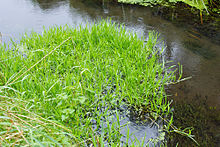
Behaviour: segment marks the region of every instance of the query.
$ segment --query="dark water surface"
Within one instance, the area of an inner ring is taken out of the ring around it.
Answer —
[[[8,42],[11,37],[19,40],[23,33],[34,31],[40,32],[43,30],[43,26],[47,28],[53,25],[62,25],[66,24],[76,26],[109,17],[114,21],[125,24],[127,28],[138,33],[147,35],[148,31],[155,30],[161,34],[161,38],[167,47],[165,53],[168,60],[173,60],[175,64],[179,63],[183,65],[184,77],[190,76],[193,78],[168,88],[168,93],[170,94],[170,98],[174,100],[173,104],[176,111],[176,116],[177,124],[180,125],[192,126],[198,130],[199,138],[197,139],[205,140],[212,142],[213,146],[220,145],[219,141],[220,132],[219,127],[220,117],[219,113],[220,97],[220,31],[217,25],[213,32],[209,29],[201,31],[196,28],[192,25],[186,25],[193,20],[186,19],[185,22],[177,23],[178,18],[176,12],[173,21],[169,21],[159,13],[160,8],[156,9],[118,4],[95,2],[91,0],[0,0],[0,31],[2,34],[2,42]],[[153,137],[158,133],[154,133],[155,129],[139,125],[131,122],[130,127],[132,131],[136,132],[136,136],[143,137],[146,131],[151,132],[149,137]],[[170,141],[175,143],[175,139]],[[203,25],[207,25],[205,21]]]

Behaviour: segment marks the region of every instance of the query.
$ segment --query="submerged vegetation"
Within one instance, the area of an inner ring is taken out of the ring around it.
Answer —
[[[1,100],[0,105],[0,122],[1,146],[22,144],[45,146],[49,145],[68,146],[72,145],[79,146],[97,146],[106,145],[117,146],[123,143],[125,146],[128,142],[121,140],[122,135],[120,131],[122,127],[120,123],[121,120],[120,113],[125,106],[131,108],[140,114],[148,114],[149,118],[153,120],[160,119],[164,121],[162,128],[160,128],[162,132],[175,132],[192,138],[191,129],[186,129],[182,131],[172,125],[173,121],[172,109],[169,102],[166,97],[165,86],[177,82],[182,77],[176,78],[175,73],[177,70],[175,66],[168,68],[165,67],[165,63],[162,56],[162,50],[156,48],[158,34],[151,32],[148,37],[148,41],[144,42],[145,38],[139,39],[136,34],[127,32],[123,27],[110,22],[102,21],[102,22],[84,27],[72,28],[67,26],[63,27],[53,27],[48,30],[45,30],[40,34],[32,32],[30,36],[26,36],[20,40],[20,43],[13,42],[10,46],[6,44],[0,47],[0,96]],[[133,144],[137,144],[142,145],[142,141],[133,140]],[[126,137],[129,141],[129,132]]]
[[[216,126],[219,126],[220,118],[220,111],[216,110],[219,108],[208,106],[207,101],[207,99],[201,99],[201,96],[197,95],[192,99],[189,103],[186,97],[184,101],[178,102],[173,102],[172,104],[175,110],[174,113],[174,123],[176,126],[180,126],[185,127],[191,126],[194,128],[193,132],[195,136],[195,139],[199,142],[200,146],[219,146],[219,129],[216,128]],[[189,142],[189,138],[182,138],[184,137],[176,134],[172,134],[170,137],[170,143],[168,140],[168,146],[172,146],[172,144],[174,144],[178,143],[182,146],[192,146],[190,140]]]

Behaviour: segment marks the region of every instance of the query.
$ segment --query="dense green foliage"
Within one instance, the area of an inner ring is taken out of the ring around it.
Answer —
[[[215,0],[117,0],[120,2],[134,4],[138,4],[146,6],[151,5],[149,6],[154,5],[155,5],[159,4],[165,6],[169,6],[170,4],[174,4],[180,2],[182,2],[190,6],[200,10],[200,11],[204,11],[204,10],[209,13],[209,11],[215,12],[216,13],[220,13],[220,10],[219,1]]]
[[[104,21],[100,23],[85,27],[81,27],[74,29],[68,26],[62,27],[54,27],[44,31],[40,34],[34,32],[29,36],[22,38],[19,44],[13,43],[8,47],[5,45],[0,47],[0,95],[1,99],[0,106],[0,125],[1,145],[14,145],[18,144],[22,145],[26,144],[35,145],[79,145],[81,146],[93,144],[95,146],[101,144],[119,145],[121,142],[120,126],[119,109],[123,109],[123,105],[127,107],[133,107],[137,111],[144,111],[152,115],[151,119],[157,120],[160,117],[166,117],[166,127],[162,128],[168,132],[172,123],[172,115],[169,103],[166,99],[166,95],[164,86],[176,81],[174,74],[176,70],[174,67],[166,68],[161,56],[162,52],[155,47],[157,43],[157,34],[150,32],[148,40],[145,44],[144,38],[140,40],[135,34],[129,33],[121,26]]]

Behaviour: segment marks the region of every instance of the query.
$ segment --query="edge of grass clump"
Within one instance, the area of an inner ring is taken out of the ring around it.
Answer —
[[[149,118],[155,121],[159,119],[163,120],[164,124],[162,130],[169,133],[173,131],[192,138],[191,129],[180,130],[172,125],[173,120],[170,104],[166,99],[165,86],[179,81],[181,77],[177,79],[175,75],[176,70],[175,66],[166,68],[162,55],[162,51],[156,48],[158,34],[150,31],[148,41],[144,43],[144,39],[139,39],[136,34],[129,33],[120,25],[115,24],[110,21],[101,21],[99,23],[84,27],[72,28],[68,26],[60,27],[56,26],[44,31],[40,34],[33,32],[30,36],[26,36],[20,40],[20,43],[13,43],[9,50],[6,50],[6,45],[0,47],[0,95],[1,99],[0,106],[0,123],[1,145],[7,145],[18,144],[23,145],[27,144],[32,145],[49,145],[53,144],[60,145],[92,145],[96,146],[105,145],[120,145],[122,142],[121,138],[123,135],[120,131],[120,113],[122,106],[131,107],[137,112],[142,115],[149,114]]]

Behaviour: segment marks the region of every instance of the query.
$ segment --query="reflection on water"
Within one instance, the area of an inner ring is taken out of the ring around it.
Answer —
[[[56,9],[66,3],[67,3],[67,0],[31,0],[33,5],[36,5],[40,7],[42,9],[40,10],[47,11],[51,10]]]
[[[89,22],[93,22],[102,18],[110,18],[116,22],[125,24],[127,28],[141,35],[142,34],[146,35],[150,30],[155,30],[161,34],[160,39],[164,41],[167,47],[165,51],[166,58],[174,61],[174,64],[180,63],[183,65],[184,77],[192,76],[192,79],[186,81],[170,87],[169,92],[172,96],[170,97],[176,101],[186,101],[193,102],[192,99],[199,95],[198,99],[207,99],[206,104],[211,107],[216,107],[216,112],[219,111],[220,95],[220,46],[218,43],[219,38],[215,38],[217,41],[210,40],[207,36],[220,36],[220,30],[213,32],[206,32],[207,35],[205,36],[200,33],[194,27],[190,26],[185,27],[184,23],[177,25],[169,21],[164,20],[159,14],[159,10],[149,8],[112,3],[104,3],[98,0],[95,2],[91,0],[7,0],[1,1],[0,10],[0,31],[3,34],[8,34],[2,36],[2,41],[6,42],[10,41],[8,35],[14,36],[17,39],[22,33],[34,30],[41,33],[44,25],[47,28],[53,25],[62,25],[66,24],[74,26],[81,24],[85,24]],[[218,128],[220,127],[215,124],[211,124]],[[178,18],[176,14],[174,18]]]

